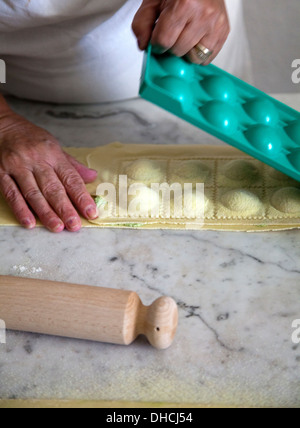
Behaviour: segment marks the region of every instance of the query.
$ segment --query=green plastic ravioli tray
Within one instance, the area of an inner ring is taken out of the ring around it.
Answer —
[[[300,181],[300,113],[269,96],[261,91],[213,65],[205,66],[194,65],[184,58],[179,58],[171,54],[154,55],[150,46],[145,56],[140,92],[141,97],[161,107],[207,132],[293,178]]]

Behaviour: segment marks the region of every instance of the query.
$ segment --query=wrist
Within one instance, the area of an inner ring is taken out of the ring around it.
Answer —
[[[0,94],[0,118],[8,114],[12,111],[5,99],[3,95]]]
[[[0,134],[7,132],[8,132],[16,127],[20,125],[24,126],[25,119],[16,113],[7,105],[7,107],[1,104],[0,107]]]

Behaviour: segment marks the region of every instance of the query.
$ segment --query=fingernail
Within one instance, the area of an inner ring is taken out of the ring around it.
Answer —
[[[77,231],[81,228],[81,224],[80,220],[76,217],[72,217],[66,222],[66,226],[69,231]]]
[[[48,229],[54,233],[58,233],[63,231],[64,229],[64,224],[60,221],[55,220],[51,220],[48,225]]]
[[[21,224],[27,229],[33,229],[35,226],[35,222],[34,222],[28,218],[24,219],[23,219]]]
[[[99,213],[97,207],[91,206],[89,206],[86,211],[86,215],[88,219],[93,220],[99,217]]]
[[[166,49],[165,48],[161,46],[156,44],[157,45],[153,45],[152,47],[152,51],[155,55],[156,54],[160,55],[166,52]]]

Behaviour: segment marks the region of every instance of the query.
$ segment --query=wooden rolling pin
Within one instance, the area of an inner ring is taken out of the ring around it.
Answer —
[[[157,300],[149,307],[143,305],[139,297],[135,292],[46,281],[4,276],[0,276],[0,317],[5,323],[7,329],[104,342],[123,345],[129,345],[140,335],[146,335],[150,343],[158,349],[167,349],[172,343],[176,332],[178,321],[178,309],[174,299],[163,297]]]

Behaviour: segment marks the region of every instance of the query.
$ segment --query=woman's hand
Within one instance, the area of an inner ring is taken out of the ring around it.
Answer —
[[[162,53],[169,50],[174,54],[180,57],[189,54],[190,59],[194,62],[198,62],[196,57],[192,50],[199,43],[208,49],[213,53],[204,64],[207,65],[216,57],[222,48],[230,32],[230,26],[225,3],[225,0],[144,0],[134,19],[132,27],[137,38],[140,49],[145,50],[150,42]]]
[[[65,228],[70,231],[78,231],[81,227],[81,222],[78,212],[88,219],[94,219],[98,216],[96,206],[92,198],[87,191],[84,183],[93,182],[97,176],[96,171],[91,170],[79,163],[75,159],[63,152],[58,141],[46,131],[36,126],[10,110],[0,114],[0,189],[19,222],[26,228],[31,229],[35,227],[36,223],[34,212],[46,228],[53,232],[59,233]]]

